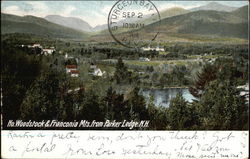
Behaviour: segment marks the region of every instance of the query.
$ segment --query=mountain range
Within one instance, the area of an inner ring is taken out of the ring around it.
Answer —
[[[145,28],[141,29],[141,32],[148,32],[151,30],[155,30],[159,29],[161,34],[192,34],[201,35],[214,36],[227,37],[248,38],[248,6],[244,6],[235,10],[231,12],[224,12],[208,10],[204,10],[196,11],[185,14],[167,18],[163,19],[160,24],[159,22],[152,24],[146,26]]]
[[[34,34],[46,37],[59,38],[80,39],[86,38],[88,35],[87,33],[83,32],[70,28],[59,25],[48,21],[43,18],[41,18],[33,16],[19,16],[1,13],[1,34],[14,33],[21,33]]]
[[[141,33],[146,34],[151,30],[160,30],[162,40],[171,34],[177,36],[181,34],[212,36],[228,37],[247,38],[248,36],[248,6],[246,6],[239,8],[230,7],[222,5],[215,7],[217,3],[208,3],[207,8],[205,6],[188,10],[181,8],[171,8],[160,12],[161,16],[161,23],[157,22],[150,24],[150,23],[140,30]],[[56,15],[49,15],[44,18],[40,18],[33,16],[18,16],[1,13],[1,34],[12,33],[30,33],[50,37],[59,38],[82,39],[90,36],[100,40],[102,35],[103,39],[110,37],[106,24],[92,27],[86,22],[81,19],[72,17],[64,17]],[[146,23],[151,19],[146,18],[142,20]],[[93,33],[90,34],[86,32],[95,32],[93,36]]]
[[[141,39],[149,39],[155,36],[154,30],[155,32],[159,31],[159,35],[158,35],[156,40],[161,41],[184,41],[196,39],[200,40],[204,39],[208,39],[212,40],[216,38],[217,39],[233,38],[248,39],[248,6],[244,6],[235,10],[231,12],[225,12],[209,10],[204,10],[189,12],[188,13],[170,17],[165,18],[158,22],[147,25],[143,28],[135,31],[142,36]],[[106,40],[112,40],[107,30],[105,33],[103,30],[102,34],[98,34],[91,37],[91,40],[99,41]],[[116,33],[117,39],[121,39],[123,37],[129,36],[129,32],[124,32],[117,34]]]
[[[49,15],[45,17],[45,19],[51,22],[74,29],[82,31],[91,32],[95,32],[107,29],[108,28],[107,24],[100,25],[93,27],[92,27],[85,21],[79,18],[71,17],[65,17],[57,15]],[[179,15],[194,11],[205,10],[223,11],[230,12],[237,9],[236,7],[231,7],[215,2],[211,2],[206,5],[198,7],[188,10],[179,7],[175,7],[167,9],[160,11],[161,20],[165,18]],[[141,21],[142,21],[146,24],[149,24],[155,17],[156,16],[149,17],[145,16]],[[116,25],[123,25],[121,24],[125,21],[123,20],[117,23],[120,23]],[[127,22],[129,21],[124,20]]]
[[[85,21],[79,18],[71,17],[65,17],[57,15],[49,15],[44,18],[50,22],[54,23],[67,27],[78,30],[88,32],[94,32],[101,31],[109,28],[107,24],[99,25],[92,27]],[[161,18],[164,18],[178,15],[187,13],[189,11],[182,8],[175,7],[173,8],[167,9],[160,12]],[[149,24],[150,21],[156,17],[154,16],[151,17],[145,16],[141,21],[146,24]],[[117,25],[120,26],[124,23],[122,22],[133,22],[137,20],[137,18],[135,19],[130,18],[130,19],[123,20],[119,21]]]

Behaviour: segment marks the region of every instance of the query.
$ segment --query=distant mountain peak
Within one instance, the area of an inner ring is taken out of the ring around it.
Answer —
[[[75,17],[66,17],[58,15],[48,15],[44,18],[47,20],[53,23],[68,27],[69,28],[70,28],[82,31],[91,32],[93,28],[85,21],[79,18]]]
[[[233,7],[229,6],[216,2],[211,2],[203,6],[198,7],[191,9],[192,11],[205,10],[209,10],[222,11],[229,12],[233,11],[237,9],[237,7]]]

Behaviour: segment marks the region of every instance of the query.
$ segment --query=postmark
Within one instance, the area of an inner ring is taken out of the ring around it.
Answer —
[[[149,0],[119,0],[114,4],[109,13],[108,20],[108,28],[111,35],[116,42],[126,47],[133,48],[139,48],[149,44],[150,43],[155,40],[159,33],[159,27],[155,30],[150,29],[150,25],[160,25],[161,20],[159,12],[156,6]]]

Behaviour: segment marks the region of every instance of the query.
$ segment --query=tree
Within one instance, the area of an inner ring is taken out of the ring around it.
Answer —
[[[170,129],[176,130],[180,130],[191,129],[196,128],[199,122],[198,114],[196,112],[188,103],[182,96],[179,92],[174,99],[173,97],[173,99],[170,102],[168,113]]]
[[[152,96],[150,96],[150,99],[148,104],[147,107],[150,123],[150,131],[151,129],[154,130],[165,130],[167,126],[168,122],[167,113],[167,108],[165,107],[158,107],[154,105],[154,97]]]
[[[235,85],[232,84],[229,80],[221,82],[219,80],[215,80],[210,83],[206,88],[204,93],[200,100],[200,112],[202,117],[203,129],[232,130],[240,130],[248,128],[248,107],[246,103],[245,97],[240,96],[240,90],[237,89]]]
[[[113,90],[111,86],[108,90],[106,95],[103,100],[105,107],[105,111],[106,113],[105,118],[111,120],[116,120],[121,121],[127,119],[128,121],[129,115],[129,110],[127,103],[124,99],[124,98],[123,94],[118,94],[114,91]]]
[[[79,117],[77,117],[81,119],[92,120],[103,121],[104,119],[104,109],[100,106],[102,106],[98,96],[92,91],[94,90],[90,90],[87,92],[85,92],[85,96],[83,102],[80,106],[80,110]]]
[[[219,69],[218,68],[217,77],[220,81],[229,80],[234,83],[237,84],[245,84],[247,81],[246,77],[245,79],[244,76],[244,72],[248,72],[246,71],[241,71],[242,67],[238,64],[236,59],[231,59],[221,58],[216,61],[215,65],[217,65]],[[249,62],[244,62],[242,61],[243,65],[245,63],[247,64]],[[247,70],[247,65],[244,65],[245,69]]]
[[[141,95],[139,95],[139,88],[137,87],[136,86],[130,94],[129,101],[130,110],[130,114],[134,117],[136,118],[134,119],[143,120],[147,120],[149,119],[149,115],[147,110],[145,101],[143,96]]]
[[[122,60],[122,58],[119,58],[115,68],[116,68],[115,72],[114,77],[118,85],[119,84],[125,81],[126,81],[127,77],[128,78],[127,74],[128,76],[128,71],[126,66],[124,64]]]
[[[32,84],[31,88],[27,91],[26,96],[21,106],[21,115],[22,119],[40,120],[45,119],[49,120],[54,119],[58,119],[59,115],[60,105],[60,95],[61,97],[60,91],[61,77],[62,75],[55,70],[44,70],[44,71],[38,79]]]
[[[197,74],[197,78],[194,82],[194,84],[193,86],[189,88],[190,93],[195,97],[200,98],[202,95],[204,91],[206,85],[210,82],[216,79],[217,67],[213,65],[209,64],[205,64],[207,65],[204,65],[201,71],[201,73],[198,72]]]
[[[149,72],[153,72],[154,71],[154,67],[152,66],[147,66],[147,67],[146,71]]]
[[[3,119],[3,127],[6,128],[8,120],[13,120],[20,119],[20,106],[23,100],[28,89],[36,78],[39,76],[41,68],[41,63],[38,57],[33,55],[29,55],[18,47],[12,46],[14,45],[8,43],[4,41],[1,44],[1,59],[3,59],[1,65],[1,82],[3,97],[2,101],[3,103],[2,109]]]

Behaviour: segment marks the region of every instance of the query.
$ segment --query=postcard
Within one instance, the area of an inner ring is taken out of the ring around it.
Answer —
[[[156,0],[70,1],[19,1],[3,0],[1,6],[1,158],[167,158],[171,159],[182,158],[194,158],[239,159],[248,158],[249,140],[249,28],[249,1],[178,1]]]

